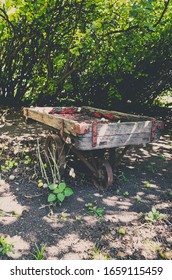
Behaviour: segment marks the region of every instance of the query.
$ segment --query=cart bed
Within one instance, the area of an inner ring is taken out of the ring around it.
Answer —
[[[130,145],[136,145],[145,144],[151,142],[159,137],[159,130],[162,129],[162,122],[157,121],[153,118],[149,117],[134,115],[113,111],[108,111],[90,107],[67,107],[63,108],[57,107],[56,108],[50,107],[37,107],[33,108],[24,108],[24,116],[28,119],[32,119],[45,124],[57,130],[63,138],[69,137],[73,140],[75,147],[79,150],[87,150],[102,149],[118,147],[122,147]]]

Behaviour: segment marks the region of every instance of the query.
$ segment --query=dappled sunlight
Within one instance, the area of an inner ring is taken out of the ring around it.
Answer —
[[[143,180],[142,183],[144,186],[148,188],[159,189],[159,186],[155,185],[157,184],[147,182],[146,180]],[[148,186],[145,185],[148,183]]]
[[[63,178],[75,193],[71,196],[65,199],[61,206],[57,203],[56,205],[49,205],[47,201],[49,190],[37,187],[37,183],[40,177],[33,168],[36,144],[36,137],[44,137],[48,132],[47,127],[44,131],[43,126],[36,123],[25,125],[21,119],[19,125],[14,121],[13,125],[3,127],[4,134],[0,135],[0,152],[2,156],[2,164],[4,165],[6,158],[15,159],[20,165],[7,171],[2,171],[0,183],[0,236],[9,236],[15,247],[15,255],[9,255],[14,259],[29,259],[33,257],[30,252],[33,252],[36,243],[40,249],[41,244],[46,244],[45,257],[49,259],[78,259],[93,258],[92,254],[97,244],[115,258],[135,258],[135,251],[140,251],[139,255],[146,258],[157,257],[157,252],[153,253],[144,244],[145,240],[152,241],[160,235],[164,241],[160,242],[163,248],[163,243],[170,244],[171,240],[170,233],[171,194],[171,184],[170,169],[171,149],[170,142],[164,140],[144,146],[130,147],[118,170],[114,169],[114,186],[98,191],[92,184],[88,174],[83,167],[81,178],[77,166],[80,172],[80,161],[76,161],[76,177],[71,179],[66,174]],[[151,210],[153,206],[162,214],[167,214],[167,219],[154,226],[146,221],[145,217]],[[30,164],[24,165],[25,154],[34,159]],[[126,229],[126,234],[117,233],[118,228]],[[10,175],[14,176],[14,180],[10,180]],[[87,208],[87,204],[91,205],[92,209]]]
[[[86,252],[92,248],[93,246],[93,242],[90,241],[85,239],[81,239],[81,236],[77,233],[69,233],[62,237],[58,238],[58,241],[53,245],[46,247],[46,252],[48,260],[49,259],[83,259],[84,255],[83,252],[86,251]]]
[[[171,234],[167,226],[166,228],[162,225],[155,225],[146,223],[138,226],[136,220],[137,216],[135,220],[131,221],[131,226],[128,222],[128,224],[124,221],[123,227],[127,233],[123,235],[118,235],[117,232],[118,227],[114,227],[112,231],[110,232],[108,236],[104,236],[102,242],[106,247],[107,252],[115,257],[119,257],[121,259],[125,259],[126,256],[129,256],[129,259],[134,257],[135,259],[139,258],[148,260],[157,259],[157,254],[160,249],[163,250],[167,245],[167,241],[171,243]],[[134,219],[135,214],[134,212],[133,217]],[[134,235],[133,232],[133,226],[134,228]]]
[[[52,216],[45,216],[41,219],[44,219],[42,220],[49,224],[49,226],[55,229],[59,229],[63,228],[65,223],[67,223],[72,224],[74,221],[70,216],[69,214],[61,215],[61,216],[57,214],[53,214]]]
[[[155,207],[159,210],[168,210],[171,205],[171,210],[172,208],[172,201],[169,205],[169,202],[158,202],[160,203],[156,203]]]
[[[139,217],[138,213],[130,211],[131,212],[125,211],[121,211],[119,212],[118,212],[117,216],[118,222],[125,223],[126,223],[126,225],[131,222],[132,222],[136,221]]]
[[[101,199],[102,195],[103,194],[101,194],[97,192],[97,194],[95,191],[94,196],[96,197],[100,197]]]
[[[2,223],[5,225],[13,223],[21,216],[24,210],[28,212],[29,208],[25,206],[22,206],[17,200],[16,196],[12,193],[10,191],[10,185],[5,182],[4,180],[0,180],[0,195],[1,193],[0,202],[0,223]]]
[[[134,212],[130,211],[130,212],[127,211],[128,209],[124,207],[122,209],[118,209],[118,211],[107,211],[107,214],[105,214],[105,219],[107,220],[111,220],[111,222],[119,224],[117,223],[121,222],[119,223],[125,223],[127,224],[134,221],[138,219],[138,214]]]
[[[147,196],[146,194],[146,199],[144,200],[146,204],[146,200],[155,201],[157,201],[158,200],[159,202],[159,197],[155,194],[148,194]]]
[[[101,127],[99,130],[99,132],[102,137],[106,135],[106,132],[108,129],[109,124],[105,124],[102,126]],[[100,141],[100,140],[99,139],[99,141]],[[99,144],[99,143],[98,142],[98,144]]]
[[[6,118],[4,125],[1,127],[0,142],[9,141],[13,141],[15,138],[15,141],[33,140],[36,137],[45,137],[47,133],[48,128],[45,125],[34,122],[27,124],[26,125],[24,117],[22,115],[22,111],[19,116],[19,112],[16,113],[11,110],[7,115]]]
[[[105,205],[110,206],[115,206],[118,200],[117,196],[109,196],[107,197],[102,199],[102,201]]]
[[[9,254],[8,252],[8,256],[12,258],[13,259],[17,260],[18,259],[22,259],[22,255],[23,256],[29,253],[30,247],[30,246],[29,242],[25,241],[20,235],[11,236],[7,235],[9,236],[5,236],[5,239],[8,244],[12,243],[14,246],[14,253],[10,252]],[[1,232],[0,234],[1,236]]]
[[[119,201],[115,204],[118,204],[116,205],[119,209],[124,210],[129,210],[129,209],[132,205],[132,201],[131,203],[128,199],[128,201]]]
[[[148,151],[148,150],[141,148],[140,149],[141,153],[142,151],[142,156],[147,157],[147,158],[151,157],[151,155]]]
[[[78,196],[77,201],[82,203],[83,201],[84,203],[84,199],[80,197],[79,198]]]
[[[91,215],[84,215],[83,218],[82,218],[86,225],[93,226],[95,226],[97,222],[97,217],[90,214]]]

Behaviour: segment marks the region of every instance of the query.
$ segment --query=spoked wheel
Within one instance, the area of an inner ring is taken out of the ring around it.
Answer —
[[[93,181],[94,185],[99,189],[103,189],[109,187],[113,184],[113,172],[110,164],[106,159],[101,165],[99,169],[98,170],[98,178],[94,178]]]
[[[49,135],[46,140],[45,146],[45,150],[48,158],[49,163],[53,165],[54,167],[55,163],[59,169],[61,176],[64,172],[64,171],[66,163],[65,153],[64,146],[65,145],[62,141],[58,135]]]

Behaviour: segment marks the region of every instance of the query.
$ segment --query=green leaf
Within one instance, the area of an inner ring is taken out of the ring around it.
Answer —
[[[57,199],[61,202],[63,202],[65,198],[65,195],[62,193],[58,193],[57,195]]]
[[[128,196],[129,194],[129,192],[127,191],[123,193],[123,195]]]
[[[55,194],[62,193],[62,191],[57,187],[58,188],[54,189],[53,193]]]
[[[99,217],[103,217],[103,215],[104,209],[102,208],[97,208],[96,211],[97,216]]]
[[[136,195],[135,198],[137,201],[138,202],[139,202],[143,199],[138,195]]]
[[[68,187],[66,188],[64,193],[66,197],[68,197],[72,195],[73,194],[73,190],[70,188]]]
[[[145,185],[146,188],[150,188],[150,183],[148,182],[146,182]]]
[[[55,190],[57,188],[57,184],[52,184],[47,187],[51,190]]]
[[[58,187],[61,192],[66,188],[66,184],[63,182],[64,183],[60,183]]]
[[[160,212],[158,211],[157,211],[155,207],[152,207],[152,212],[153,214],[158,213]]]
[[[125,235],[126,234],[126,230],[124,228],[120,228],[116,231],[119,233]]]
[[[56,199],[56,195],[54,194],[49,194],[48,198],[48,202],[54,202]]]

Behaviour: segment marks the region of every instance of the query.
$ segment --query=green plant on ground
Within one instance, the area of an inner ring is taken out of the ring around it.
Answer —
[[[102,218],[104,215],[103,211],[104,213],[104,208],[98,207],[95,205],[92,204],[94,203],[89,203],[85,204],[85,205],[88,212],[99,217],[100,218]]]
[[[38,138],[37,141],[37,155],[41,173],[42,177],[42,181],[43,181],[47,183],[47,185],[50,185],[51,183],[56,184],[56,182],[60,183],[61,181],[61,175],[60,168],[61,168],[60,164],[57,159],[57,151],[55,146],[53,144],[52,146],[52,150],[48,149],[48,154],[44,149],[43,152],[40,148],[40,144]],[[46,163],[44,161],[45,159]],[[64,147],[63,148],[64,150]]]
[[[129,182],[129,180],[124,173],[124,172],[121,171],[119,175],[118,174],[118,179],[124,183],[124,184],[128,184]]]
[[[164,153],[159,153],[158,156],[159,158],[165,161],[167,160],[166,156],[164,155],[162,154]]]
[[[0,211],[0,217],[4,217],[6,214],[6,212],[4,211]]]
[[[126,234],[126,230],[123,228],[119,228],[117,231],[117,233],[124,235]]]
[[[35,244],[35,251],[32,253],[31,254],[34,258],[36,260],[44,260],[45,258],[44,257],[44,253],[46,248],[46,244],[41,244],[40,247],[40,249],[36,243]]]
[[[39,179],[38,182],[38,186],[39,188],[43,187],[44,184],[42,179]]]
[[[6,160],[4,164],[5,165],[1,165],[1,170],[4,171],[8,171],[12,169],[13,167],[17,167],[18,165],[19,164],[15,161],[11,159],[7,160]]]
[[[66,185],[67,184],[63,182],[59,184],[51,184],[47,187],[52,191],[49,195],[48,198],[48,202],[55,202],[57,201],[61,206],[61,204],[64,200],[67,197],[71,196],[73,194],[73,190],[69,187]]]
[[[68,217],[65,213],[66,212],[62,212],[60,218],[62,221],[67,221]]]
[[[138,195],[136,195],[135,198],[137,202],[141,202],[142,198]]]
[[[11,252],[12,253],[14,253],[14,247],[13,243],[8,243],[5,239],[4,237],[0,237],[0,253],[4,255],[5,255]]]
[[[149,187],[151,186],[149,182],[147,181],[145,184],[146,189],[147,188],[151,188]]]
[[[27,165],[30,163],[31,163],[31,159],[29,155],[26,155],[25,157],[24,164]]]
[[[82,217],[83,216],[79,215],[75,217],[76,221],[82,222]]]
[[[96,246],[95,247],[93,250],[93,253],[90,255],[92,255],[92,259],[95,260],[110,260],[111,258],[107,253],[102,251],[101,249]]]
[[[155,173],[156,171],[154,165],[154,163],[150,163],[152,164],[147,165],[147,170],[152,173]]]
[[[123,194],[124,196],[128,196],[129,194],[128,190],[127,192],[126,190]]]
[[[165,215],[161,214],[158,210],[157,211],[155,207],[152,207],[151,211],[149,212],[145,215],[145,219],[146,221],[155,222],[158,220],[164,219],[165,217]]]

